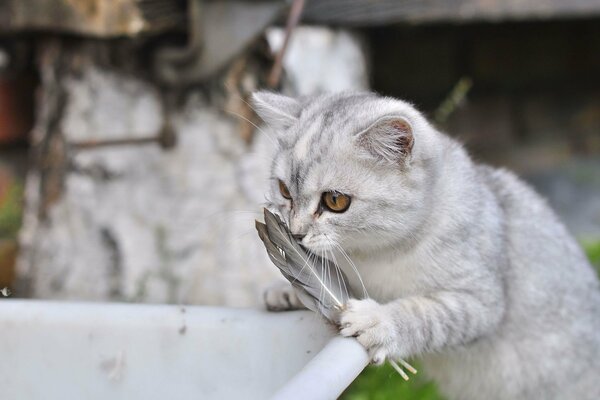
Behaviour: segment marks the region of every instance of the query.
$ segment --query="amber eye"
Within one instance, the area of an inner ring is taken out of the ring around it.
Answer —
[[[335,192],[325,192],[322,196],[322,202],[325,207],[329,210],[333,212],[340,213],[345,212],[349,208],[351,201],[351,197],[347,195],[341,193]]]
[[[280,179],[279,182],[279,189],[282,196],[286,199],[291,200],[291,195],[288,188],[287,187]]]

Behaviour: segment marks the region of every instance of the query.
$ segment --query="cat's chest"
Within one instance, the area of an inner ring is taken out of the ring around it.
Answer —
[[[385,256],[353,259],[355,270],[346,259],[339,263],[347,276],[354,294],[358,297],[363,297],[363,285],[370,297],[380,302],[388,302],[403,297],[419,294],[426,290],[428,282],[419,261],[411,256],[399,257],[401,256]]]

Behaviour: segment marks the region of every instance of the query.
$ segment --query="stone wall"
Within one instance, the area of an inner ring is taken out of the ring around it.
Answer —
[[[37,162],[27,179],[25,223],[21,235],[22,250],[19,265],[20,294],[49,299],[100,300],[205,304],[235,306],[254,306],[260,304],[263,287],[280,277],[275,267],[271,265],[254,230],[254,219],[259,216],[267,185],[269,161],[274,141],[268,127],[259,127],[250,142],[241,133],[242,114],[228,109],[228,104],[240,102],[228,87],[227,72],[209,84],[172,93],[152,81],[118,63],[102,64],[90,51],[90,44],[84,42],[73,45],[55,42],[43,44],[39,56],[41,88],[34,138]],[[291,94],[307,94],[329,90],[367,89],[366,61],[360,42],[347,32],[316,28],[302,28],[295,32],[284,63],[286,77],[283,90]],[[174,132],[176,143],[172,148],[162,148],[157,142],[139,143],[167,128]],[[272,46],[277,47],[282,33],[274,30],[269,33]],[[252,71],[242,81],[257,82]],[[324,58],[323,53],[337,53],[336,57]]]

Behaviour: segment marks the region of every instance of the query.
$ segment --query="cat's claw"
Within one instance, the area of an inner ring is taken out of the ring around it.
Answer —
[[[380,348],[373,348],[369,350],[369,356],[372,363],[376,365],[382,365],[385,361],[388,355],[388,353],[386,349],[382,347],[378,347]]]
[[[341,335],[347,337],[355,337],[367,350],[372,363],[377,364],[382,364],[390,354],[394,342],[395,332],[392,320],[386,308],[372,299],[358,300],[352,300],[348,301],[340,319]]]
[[[267,310],[272,311],[281,311],[296,310],[305,308],[303,304],[300,301],[293,287],[288,282],[278,282],[266,289],[263,296]]]

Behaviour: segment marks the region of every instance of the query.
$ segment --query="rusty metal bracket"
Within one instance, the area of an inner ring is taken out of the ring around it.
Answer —
[[[158,79],[166,85],[175,86],[184,86],[204,81],[221,69],[258,37],[288,6],[286,1],[280,0],[254,1],[227,0],[219,1],[188,0],[188,44],[182,48],[166,48],[158,49],[154,61],[154,68]]]
[[[158,136],[128,138],[101,140],[89,140],[73,142],[69,142],[69,146],[78,150],[83,150],[104,147],[124,146],[135,145],[150,144],[154,143],[159,144],[162,148],[167,149],[174,147],[176,137],[172,129],[165,127]]]
[[[91,140],[73,141],[68,142],[69,148],[76,150],[85,150],[103,147],[125,146],[149,144],[159,144],[165,151],[175,147],[177,143],[177,135],[171,123],[166,104],[170,103],[169,98],[168,97],[163,108],[163,124],[159,132],[155,136],[139,137],[126,137],[115,139],[96,140],[92,139]]]

